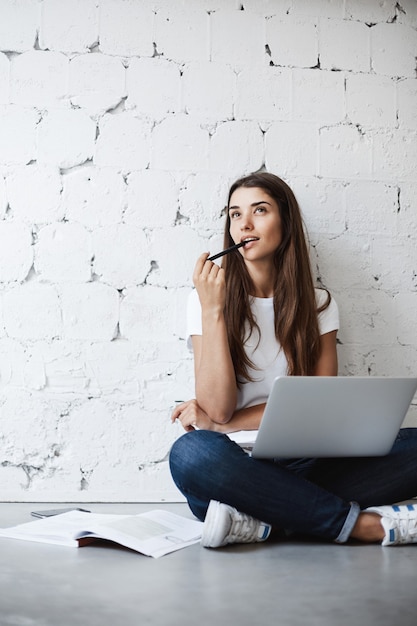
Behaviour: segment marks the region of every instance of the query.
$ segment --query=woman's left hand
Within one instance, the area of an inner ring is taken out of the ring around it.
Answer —
[[[174,423],[177,419],[186,431],[191,431],[198,427],[198,429],[213,430],[214,424],[200,407],[195,399],[191,399],[178,405],[174,410],[171,416],[171,421]]]

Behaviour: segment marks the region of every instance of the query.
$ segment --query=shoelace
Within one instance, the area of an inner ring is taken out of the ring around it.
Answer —
[[[228,535],[234,539],[238,539],[241,541],[248,541],[257,536],[258,526],[255,520],[250,516],[239,512],[238,514],[232,516],[232,524]]]
[[[407,512],[403,511],[397,519],[398,537],[397,539],[399,543],[409,543],[412,537],[413,542],[417,542],[417,520],[415,516],[407,515]]]

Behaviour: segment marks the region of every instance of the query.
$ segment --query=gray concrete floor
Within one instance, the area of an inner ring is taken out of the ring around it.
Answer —
[[[319,542],[294,541],[235,546],[209,551],[197,544],[155,560],[108,544],[95,544],[78,549],[4,539],[0,539],[0,626],[192,626],[255,625],[296,626],[383,626],[398,623],[404,626],[416,625],[417,545],[385,548],[375,545],[330,545]],[[95,512],[138,513],[155,508],[165,508],[192,518],[185,504],[84,504],[80,505]],[[0,527],[31,521],[30,510],[68,505],[2,503],[0,507]]]

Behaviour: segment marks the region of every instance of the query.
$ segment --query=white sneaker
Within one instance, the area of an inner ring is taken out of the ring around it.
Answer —
[[[365,509],[365,512],[378,513],[381,517],[381,522],[385,532],[385,537],[381,546],[389,546],[403,544],[417,543],[417,504],[397,504],[388,506],[372,507]]]
[[[271,526],[237,510],[231,506],[212,500],[209,504],[206,515],[202,534],[201,545],[208,548],[215,548],[223,546],[230,543],[251,543],[264,541],[269,537],[271,530]]]

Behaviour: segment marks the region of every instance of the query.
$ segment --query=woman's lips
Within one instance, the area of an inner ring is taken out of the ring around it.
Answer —
[[[241,241],[245,243],[244,248],[244,249],[252,247],[259,239],[259,238],[254,237],[252,238],[243,238]]]

